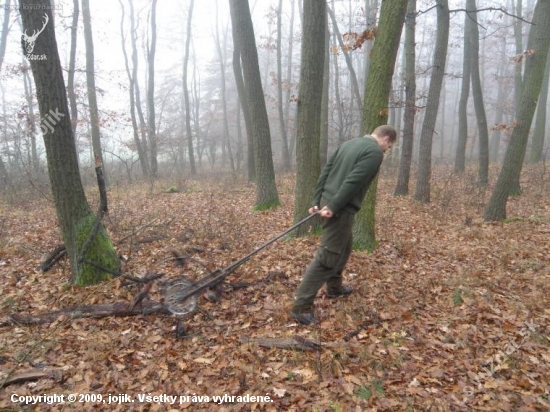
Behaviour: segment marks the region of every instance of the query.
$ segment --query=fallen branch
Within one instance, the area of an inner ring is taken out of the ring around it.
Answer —
[[[59,260],[65,256],[66,256],[66,248],[64,244],[62,244],[55,248],[39,267],[42,272],[46,272],[54,266]]]
[[[89,318],[99,318],[111,316],[116,316],[120,317],[127,316],[158,314],[171,314],[162,303],[153,301],[143,301],[130,310],[128,302],[119,302],[107,304],[85,305],[74,306],[59,310],[35,315],[28,315],[12,314],[7,318],[0,321],[0,327],[15,325],[31,325],[51,323],[55,321],[61,316],[65,316],[70,319]]]
[[[363,330],[370,326],[379,324],[383,321],[376,314],[372,314],[373,319],[363,322],[358,328],[351,332],[350,332],[343,337],[344,341],[347,341],[356,336]]]
[[[295,335],[290,338],[249,338],[245,336],[241,336],[241,341],[245,343],[257,343],[259,346],[269,348],[289,349],[296,350],[318,350],[322,348],[321,344],[311,340],[302,337]]]
[[[30,381],[34,381],[45,378],[54,380],[57,382],[62,382],[63,378],[63,371],[60,369],[48,369],[50,370],[34,371],[29,371],[10,376],[11,375],[4,376],[0,375],[0,388],[2,388],[13,384],[22,383]]]

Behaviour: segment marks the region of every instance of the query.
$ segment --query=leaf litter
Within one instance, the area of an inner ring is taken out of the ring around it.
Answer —
[[[49,324],[26,326],[5,323],[0,329],[0,379],[31,371],[54,370],[62,374],[0,388],[0,408],[16,408],[9,395],[66,394],[70,393],[178,395],[270,395],[272,403],[230,403],[215,406],[221,410],[452,410],[546,410],[550,394],[550,268],[550,200],[548,193],[549,178],[536,167],[525,168],[522,195],[508,201],[508,220],[503,223],[485,223],[480,220],[489,191],[481,192],[473,184],[476,175],[472,170],[460,178],[441,167],[434,169],[432,202],[426,206],[414,202],[411,197],[392,197],[396,173],[381,174],[377,210],[377,229],[380,246],[371,254],[354,251],[344,273],[355,292],[346,299],[328,300],[322,290],[315,304],[321,325],[309,328],[297,325],[288,316],[295,290],[318,244],[319,235],[281,240],[260,253],[226,279],[222,300],[216,304],[200,297],[200,309],[184,318],[189,335],[184,339],[175,339],[173,318],[165,315],[141,315],[123,318],[73,319],[61,317]],[[189,182],[185,191],[166,193],[161,185],[112,186],[109,193],[110,213],[105,222],[113,241],[127,239],[118,245],[125,273],[140,277],[148,273],[183,274],[195,280],[214,269],[227,266],[292,225],[294,182],[289,176],[277,180],[283,207],[265,212],[253,212],[254,187],[241,183],[228,190],[228,182]],[[63,259],[45,274],[37,269],[47,254],[61,243],[53,206],[46,200],[22,200],[24,208],[2,203],[0,209],[4,217],[0,247],[0,306],[3,320],[10,314],[37,314],[77,305],[131,301],[137,290],[123,286],[120,278],[89,288],[71,286],[69,264]],[[291,340],[295,336],[319,344],[315,350],[284,349],[257,344],[263,340]],[[136,403],[112,407],[110,410],[170,410],[174,405]],[[488,364],[513,341],[518,349],[494,366]],[[174,266],[173,250],[191,257],[201,263],[188,262],[182,267]],[[212,410],[213,404],[186,402],[176,407],[191,410]],[[52,409],[94,409],[92,403],[48,406]],[[524,338],[525,322],[537,324],[536,330]],[[160,299],[154,285],[150,299]]]

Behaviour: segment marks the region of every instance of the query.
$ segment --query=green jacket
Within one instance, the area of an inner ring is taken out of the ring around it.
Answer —
[[[369,186],[377,174],[383,159],[383,152],[370,134],[344,142],[330,157],[323,169],[317,183],[313,206],[320,206],[322,196],[331,210],[335,215],[340,211],[351,213],[356,213],[360,208]]]

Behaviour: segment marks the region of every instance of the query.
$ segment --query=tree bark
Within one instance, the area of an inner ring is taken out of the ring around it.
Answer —
[[[321,107],[321,120],[320,153],[320,165],[321,169],[326,163],[328,158],[329,128],[329,101],[330,79],[330,35],[327,23],[325,30],[325,49],[324,53],[325,57],[324,60],[323,79]]]
[[[416,0],[408,0],[405,26],[405,103],[404,126],[400,165],[398,179],[396,188],[394,192],[394,196],[407,196],[409,192],[410,171],[412,160],[414,137],[414,123],[416,111],[416,92],[415,51]]]
[[[89,107],[93,151],[94,155],[99,158],[102,165],[104,165],[100,138],[99,115],[97,102],[96,87],[95,83],[94,52],[93,39],[91,21],[91,15],[89,5],[89,0],[82,0],[82,14],[83,20],[86,55],[86,69],[87,91]]]
[[[407,2],[402,1],[382,0],[380,19],[371,56],[369,71],[365,89],[361,133],[366,134],[372,132],[376,127],[387,123],[388,117],[388,105],[398,48],[406,12]],[[377,177],[370,186],[362,207],[357,216],[354,232],[354,242],[361,249],[373,250],[377,244],[375,232],[375,213],[377,182]]]
[[[256,177],[257,181],[256,192],[255,210],[263,210],[279,206],[280,202],[275,182],[270,133],[266,107],[259,70],[257,49],[248,0],[230,0],[231,17],[236,36],[241,47],[241,52],[246,93],[249,104],[253,130],[255,157]]]
[[[437,35],[433,61],[433,69],[431,77],[426,106],[426,110],[423,122],[419,145],[420,145],[418,174],[417,183],[414,198],[422,203],[430,203],[430,186],[433,136],[438,112],[440,95],[444,74],[448,45],[450,19],[449,15],[448,0],[437,0]]]
[[[30,60],[35,82],[40,112],[43,119],[48,119],[51,126],[43,134],[46,151],[50,181],[59,224],[62,234],[63,241],[66,246],[75,283],[83,285],[92,284],[111,277],[109,273],[83,262],[83,260],[91,261],[113,272],[117,272],[119,268],[119,260],[105,229],[100,224],[96,235],[90,243],[90,234],[95,222],[95,216],[87,202],[80,178],[75,143],[73,138],[63,74],[58,53],[53,23],[45,25],[44,30],[36,41],[34,53],[47,56],[45,60]],[[21,0],[21,14],[24,30],[31,32],[42,26],[44,14],[52,20],[49,0]],[[90,244],[85,255],[81,257],[81,249],[86,242]],[[37,13],[33,6],[39,4],[41,12]]]
[[[303,4],[304,12],[304,18],[302,32],[302,44],[297,129],[296,151],[297,171],[295,193],[294,222],[302,220],[308,213],[314,195],[316,184],[320,171],[320,143],[322,88],[323,80],[325,52],[326,20],[327,16],[326,3],[313,0],[304,0]],[[307,233],[312,225],[308,224],[299,227],[295,232],[295,236],[301,236]]]
[[[506,206],[508,197],[515,182],[519,181],[529,133],[542,83],[550,44],[550,32],[548,28],[550,24],[550,2],[546,0],[539,0],[536,5],[531,29],[528,40],[527,49],[534,50],[533,54],[525,56],[525,71],[521,94],[517,124],[512,132],[502,168],[493,192],[484,212],[484,221],[498,221],[506,218]]]

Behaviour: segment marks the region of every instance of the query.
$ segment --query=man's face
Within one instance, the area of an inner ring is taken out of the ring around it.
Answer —
[[[381,140],[379,145],[382,151],[385,152],[393,147],[393,146],[395,142],[390,141],[390,137],[388,136],[384,136]]]

